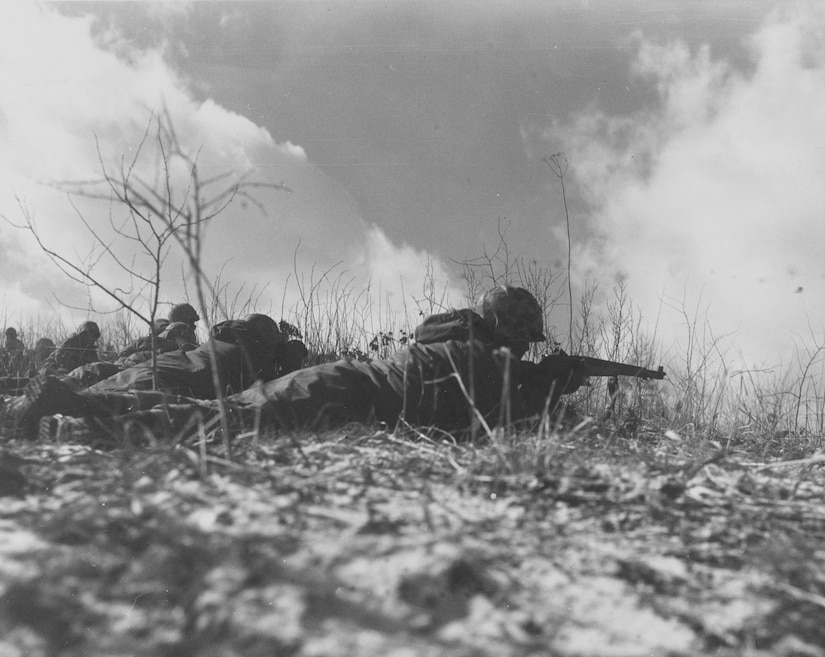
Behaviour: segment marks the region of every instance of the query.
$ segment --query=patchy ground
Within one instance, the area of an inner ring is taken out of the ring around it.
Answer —
[[[533,656],[712,656],[825,657],[825,458],[821,455],[792,461],[754,462],[743,455],[714,453],[709,446],[686,450],[671,440],[625,441],[595,430],[548,436],[510,436],[461,446],[358,429],[336,435],[238,441],[229,457],[220,443],[94,448],[78,444],[4,443],[0,450],[0,656],[298,656],[302,657]]]

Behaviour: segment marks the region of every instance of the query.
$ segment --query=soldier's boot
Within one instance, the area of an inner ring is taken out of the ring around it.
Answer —
[[[110,428],[99,418],[89,417],[79,418],[57,414],[42,417],[39,422],[38,437],[41,441],[82,443],[95,447],[116,446]]]
[[[133,441],[142,437],[151,436],[157,439],[165,439],[182,440],[199,435],[201,431],[210,434],[222,428],[221,409],[217,402],[202,402],[196,403],[166,404],[147,410],[126,413],[114,420],[126,438]],[[258,413],[257,409],[246,409],[226,404],[224,408],[228,429],[232,436],[255,426]]]
[[[117,428],[128,438],[152,437],[161,440],[178,439],[193,435],[203,426],[205,431],[210,431],[214,425],[219,422],[219,414],[217,410],[205,405],[186,403],[184,404],[166,404],[150,409],[127,413],[115,419]]]
[[[68,442],[88,445],[97,449],[108,449],[127,446],[138,447],[153,445],[170,438],[171,431],[167,416],[158,409],[135,412],[136,416],[108,417],[98,416],[74,417],[57,414],[43,417],[39,422],[39,438],[44,441]]]
[[[86,401],[67,385],[53,376],[45,375],[35,377],[27,384],[22,395],[8,401],[0,411],[0,435],[7,439],[19,438],[32,439],[37,438],[39,421],[43,416],[57,414],[82,414],[86,407]]]

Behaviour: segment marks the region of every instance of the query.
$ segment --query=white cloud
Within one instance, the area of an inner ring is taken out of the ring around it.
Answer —
[[[622,275],[638,305],[654,316],[662,300],[691,307],[700,300],[708,305],[712,324],[719,333],[736,332],[738,347],[747,361],[774,362],[789,351],[794,335],[808,335],[809,324],[821,331],[825,318],[825,186],[825,23],[822,10],[812,4],[771,16],[748,43],[752,68],[741,72],[703,47],[691,52],[682,42],[652,43],[641,37],[633,71],[657,88],[658,106],[633,116],[614,117],[592,110],[569,126],[555,126],[569,156],[573,174],[592,206],[600,237],[580,251],[579,260],[600,278]]]
[[[434,259],[428,252],[405,245],[397,246],[391,242],[380,228],[373,225],[367,231],[363,263],[382,297],[397,308],[404,307],[412,320],[420,313],[427,314],[461,306],[465,302],[463,290],[451,285],[451,276],[444,264]]]
[[[374,228],[367,227],[347,192],[309,162],[303,147],[289,141],[278,143],[264,128],[210,100],[199,102],[157,51],[138,51],[112,31],[105,36],[106,49],[93,38],[91,18],[65,16],[53,9],[16,2],[6,9],[0,27],[0,179],[0,213],[14,221],[22,219],[18,199],[29,208],[48,244],[67,254],[87,255],[91,242],[64,194],[43,181],[87,180],[101,176],[95,138],[106,166],[117,168],[121,160],[132,158],[154,114],[167,111],[183,148],[196,155],[202,179],[230,172],[239,175],[252,170],[255,181],[286,184],[294,194],[263,188],[255,191],[256,203],[235,202],[207,228],[206,265],[215,273],[223,267],[222,280],[236,288],[267,290],[259,302],[262,307],[280,308],[287,279],[294,276],[293,259],[299,244],[301,259],[323,269],[338,263],[352,270],[356,285],[366,285],[376,277],[396,280],[400,271],[406,277],[422,276],[429,258],[406,247],[397,248]],[[13,263],[0,264],[0,295],[5,295],[4,305],[35,310],[55,293],[63,300],[82,306],[89,301],[48,262],[27,236],[0,222],[3,242],[17,255]],[[135,173],[145,180],[154,180],[160,170],[154,135],[151,130]],[[107,204],[80,200],[77,208],[96,228],[105,229],[111,208]],[[170,257],[165,274],[167,301],[183,293],[179,261]],[[115,266],[100,272],[119,287],[129,284]],[[389,274],[387,263],[400,265]],[[128,247],[119,239],[114,248]]]

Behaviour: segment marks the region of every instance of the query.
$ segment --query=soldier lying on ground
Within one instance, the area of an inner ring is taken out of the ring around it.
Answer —
[[[377,421],[395,425],[400,419],[414,426],[435,426],[448,431],[465,428],[475,419],[491,425],[541,412],[547,395],[523,396],[519,383],[519,368],[528,364],[520,360],[531,341],[544,341],[542,311],[535,299],[525,289],[500,287],[486,294],[477,308],[453,311],[429,317],[415,331],[416,342],[387,359],[362,362],[342,360],[299,370],[227,397],[223,405],[246,426],[256,423],[265,428],[286,429],[306,427],[326,428],[353,421],[365,423]],[[4,435],[34,435],[39,417],[56,414],[96,418],[95,422],[111,431],[113,423],[140,426],[159,435],[190,427],[196,417],[218,416],[221,405],[155,393],[125,392],[145,385],[150,373],[142,372],[140,376],[118,375],[77,394],[56,378],[33,380],[24,396],[9,403],[2,414]],[[206,397],[191,387],[165,385],[160,388],[170,393]],[[558,392],[573,392],[585,379],[568,376]],[[553,382],[546,382],[547,394]],[[541,399],[541,403],[524,401]]]
[[[43,337],[38,339],[33,350],[30,367],[29,376],[34,376],[46,360],[56,349],[55,343],[49,337]]]
[[[300,368],[307,353],[304,343],[296,339],[289,340],[281,334],[277,324],[266,315],[252,314],[243,319],[224,322],[213,327],[212,337],[224,392],[241,390],[257,379],[267,380]],[[191,342],[191,329],[183,323],[173,322],[166,327],[157,340],[160,345],[156,366],[158,371],[157,388],[171,393],[203,398],[215,398],[209,344],[197,348]],[[129,357],[112,362],[100,361],[87,364],[56,377],[76,391],[98,384],[96,391],[121,392],[128,390],[145,390],[153,387],[151,350],[134,352]],[[8,395],[21,395],[30,378],[0,378],[0,393]],[[241,365],[246,362],[256,364],[250,374]],[[271,343],[263,349],[258,342]]]
[[[176,350],[189,351],[196,349],[198,345],[192,341],[191,328],[182,322],[166,322],[162,329],[155,339],[156,353],[163,353]],[[147,343],[138,345],[137,349],[120,353],[116,361],[125,368],[151,359],[152,348],[151,340]]]
[[[87,388],[110,377],[114,376],[125,369],[148,362],[151,366],[152,354],[152,337],[144,337],[133,343],[126,349],[121,351],[117,359],[111,362],[107,361],[99,361],[75,368],[64,377],[77,388]],[[181,322],[165,323],[163,329],[154,339],[155,353],[159,355],[179,350],[184,352],[196,349],[196,345],[191,343],[191,328]]]
[[[186,348],[157,355],[154,368],[149,360],[127,368],[85,389],[82,375],[91,371],[98,363],[76,370],[73,376],[40,375],[29,381],[23,395],[9,401],[0,412],[0,428],[8,428],[11,409],[27,409],[26,420],[35,422],[40,416],[58,413],[79,416],[110,416],[138,408],[145,408],[170,399],[184,399],[193,404],[195,400],[216,398],[216,379],[221,395],[228,395],[245,389],[256,381],[264,382],[287,372],[285,368],[299,366],[308,351],[300,340],[287,340],[271,317],[252,313],[241,320],[229,320],[213,326],[208,342],[196,348],[188,344],[188,333],[184,332],[178,339]],[[17,426],[17,420],[11,419],[12,425]]]
[[[207,343],[197,347],[166,352],[157,356],[154,374],[150,359],[136,364],[88,388],[88,393],[106,393],[156,389],[169,393],[201,399],[216,399],[215,378],[217,373],[222,396],[242,391],[257,381],[269,381],[278,375],[287,341],[274,320],[263,314],[251,314],[240,320],[230,320],[214,325]],[[189,336],[184,332],[179,338],[185,342]]]
[[[457,310],[431,316],[415,329],[413,344],[388,358],[362,362],[346,360],[315,366],[235,395],[231,400],[244,408],[260,409],[262,424],[281,428],[334,426],[353,421],[362,422],[378,421],[394,426],[400,419],[413,426],[431,426],[450,431],[466,428],[475,420],[493,426],[503,421],[520,419],[541,412],[546,395],[525,396],[520,385],[520,373],[530,363],[520,360],[532,342],[544,341],[542,310],[533,296],[524,289],[502,286],[485,293],[476,308]],[[566,387],[563,392],[571,392],[583,383],[583,379]]]
[[[200,318],[194,308],[189,303],[182,303],[173,307],[169,314],[168,318],[170,323],[175,323],[180,322],[187,326],[187,341],[193,345],[198,346],[198,342],[196,334],[197,330],[196,325]]]
[[[22,390],[29,380],[39,373],[60,376],[67,376],[79,382],[84,387],[105,379],[130,366],[151,359],[151,337],[140,338],[118,354],[118,358],[114,362],[100,361],[97,356],[97,350],[89,348],[84,355],[78,356],[74,352],[79,342],[74,335],[61,344],[62,352],[58,355],[54,342],[48,338],[40,338],[30,355],[27,368],[14,377],[9,376],[0,378],[0,394],[11,395],[22,394]],[[169,335],[169,321],[164,319],[157,322],[158,334],[156,345],[158,353],[182,348],[181,340],[177,339],[182,330],[189,331],[183,323],[175,324],[175,335]],[[73,368],[67,373],[66,369],[73,364],[73,359],[84,361],[94,356],[94,360]],[[92,322],[87,322],[82,326],[97,325]]]
[[[94,321],[86,321],[80,325],[77,331],[61,343],[42,363],[39,370],[40,374],[65,375],[74,369],[100,360],[97,351],[97,342],[100,336],[99,326]]]
[[[31,378],[37,374],[38,369],[49,355],[56,349],[54,343],[51,339],[43,337],[37,341],[33,350],[24,354],[21,367],[15,370],[5,372],[0,378],[0,395],[20,395]]]
[[[160,353],[177,349],[178,347],[173,340],[168,339],[162,334],[167,333],[170,325],[175,324],[177,333],[183,332],[187,344],[197,347],[198,343],[196,335],[196,324],[200,319],[194,308],[189,303],[183,303],[174,306],[170,312],[168,318],[156,318],[153,323],[151,334],[140,338],[124,348],[117,355],[116,360],[121,360],[140,352],[147,352],[151,354],[154,336],[155,349]],[[161,342],[158,338],[163,338]]]
[[[194,347],[198,346],[196,334],[196,323],[201,319],[191,305],[186,302],[173,307],[169,314],[168,318],[158,318],[154,320],[151,334],[140,338],[123,348],[117,355],[116,360],[121,360],[140,352],[151,352],[154,338],[155,349],[160,353],[173,350],[178,348],[173,340],[167,340],[163,334],[168,332],[169,326],[174,324],[178,333],[183,332],[186,342]],[[157,340],[162,337],[163,341]]]

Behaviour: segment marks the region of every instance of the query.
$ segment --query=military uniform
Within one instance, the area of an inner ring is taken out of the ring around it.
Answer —
[[[177,345],[171,341],[161,341],[161,336],[170,324],[169,320],[164,318],[155,319],[152,329],[152,334],[139,338],[121,350],[117,355],[116,360],[122,360],[128,358],[134,354],[147,351],[151,353],[153,346],[153,337],[155,349],[159,352],[173,350]]]
[[[25,373],[26,365],[26,349],[24,343],[18,338],[16,329],[10,327],[5,330],[5,336],[4,347],[0,352],[0,376],[10,376],[15,377]]]
[[[45,361],[56,349],[56,346],[50,338],[44,337],[39,339],[35,344],[32,356],[31,368],[29,372],[29,376],[34,376]]]
[[[15,329],[7,329],[5,338],[4,351],[8,354],[17,354],[25,352],[25,345],[17,336],[17,332],[11,333]]]
[[[245,389],[257,380],[268,380],[277,374],[276,347],[285,341],[274,320],[262,315],[251,315],[243,320],[231,320],[215,325],[208,343],[189,351],[176,350],[157,355],[154,376],[151,362],[145,362],[123,370],[82,390],[79,382],[70,377],[42,375],[31,380],[21,396],[9,402],[3,410],[1,426],[5,438],[16,435],[33,436],[40,416],[58,414],[76,417],[93,417],[107,419],[132,411],[149,408],[162,403],[184,403],[192,408],[202,399],[216,399],[215,375],[222,394],[226,395]],[[94,366],[114,366],[109,363],[95,363]]]
[[[538,405],[533,399],[527,400],[520,389],[521,358],[529,342],[544,340],[542,310],[533,296],[524,289],[500,286],[484,294],[474,309],[457,310],[428,317],[414,332],[415,342],[389,358],[365,362],[345,360],[304,369],[232,396],[227,400],[244,408],[260,409],[260,423],[282,428],[309,426],[328,427],[351,421],[364,422],[375,420],[394,425],[399,419],[415,426],[436,426],[445,430],[456,430],[469,426],[475,417],[493,426],[503,419],[517,419],[536,411]]]
[[[77,331],[65,340],[44,360],[39,369],[40,373],[60,375],[65,375],[76,368],[100,361],[97,350],[97,341],[101,335],[98,325],[94,322],[88,321],[81,324]]]
[[[469,425],[474,414],[494,424],[505,405],[521,414],[516,388],[517,362],[499,343],[475,313],[465,309],[430,317],[415,331],[416,342],[386,359],[363,362],[346,359],[303,369],[230,397],[228,401],[243,407],[260,408],[263,422],[282,428],[310,426],[329,427],[352,421],[362,422],[379,421],[394,425],[400,419],[414,426],[437,426],[446,430],[458,429]]]
[[[154,354],[161,354],[178,350],[187,351],[197,348],[187,340],[190,333],[189,327],[182,323],[170,323],[166,319],[156,322],[157,335],[140,338],[119,352],[117,357],[113,362],[99,361],[77,367],[65,375],[65,380],[78,389],[84,389],[115,375],[128,368],[145,363],[151,364],[154,343]]]

